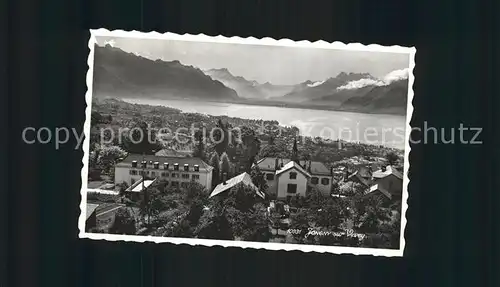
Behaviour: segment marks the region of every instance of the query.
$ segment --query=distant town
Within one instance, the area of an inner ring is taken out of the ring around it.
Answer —
[[[86,232],[98,233],[247,241],[376,248],[399,249],[400,241],[404,157],[402,150],[383,146],[316,137],[303,136],[297,127],[281,126],[278,122],[189,113],[168,107],[133,104],[114,98],[95,98],[92,104],[87,192]],[[162,127],[172,131],[187,128],[183,133],[156,133]],[[190,132],[189,127],[197,127],[196,131]],[[122,133],[122,128],[127,128],[129,133]],[[207,134],[201,131],[216,131]]]

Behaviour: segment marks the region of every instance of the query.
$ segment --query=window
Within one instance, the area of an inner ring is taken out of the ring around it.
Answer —
[[[146,168],[147,162],[146,161],[142,161],[141,163],[141,167],[144,168]]]
[[[330,181],[329,178],[322,178],[321,180],[321,184],[324,185],[329,185]]]
[[[172,181],[171,184],[172,187],[178,187],[179,186],[179,182],[175,181]]]
[[[318,184],[319,180],[317,177],[312,177],[311,180],[311,184]]]
[[[184,166],[184,171],[189,171],[189,167],[186,163]]]
[[[194,165],[194,171],[199,172],[199,166],[198,165]]]
[[[201,177],[197,174],[193,174],[192,176],[192,180],[193,179],[199,180],[200,178]]]
[[[189,174],[182,174],[182,178],[185,179],[189,179],[190,175],[189,177]]]
[[[159,168],[159,162],[154,162],[154,168],[157,169]]]
[[[135,161],[132,161],[132,167],[135,167],[133,168],[137,167],[137,161],[133,160]]]
[[[169,173],[167,172],[162,172],[161,175],[161,177],[168,177],[169,175]]]
[[[155,177],[156,175],[156,173],[152,171],[151,174],[152,177]]]
[[[270,173],[267,173],[266,176],[266,180],[270,180],[268,181],[274,180],[274,174]]]
[[[136,170],[130,170],[129,173],[131,175],[137,175],[138,173],[138,171]]]
[[[176,164],[174,164],[174,170],[177,171],[179,170],[179,166],[176,162]]]
[[[296,179],[297,177],[297,173],[295,172],[290,172],[289,174],[289,178],[292,179]]]
[[[163,165],[165,170],[168,170],[169,166],[169,164],[168,163],[164,163]]]
[[[287,193],[296,193],[297,191],[297,184],[288,184],[287,187]]]
[[[188,182],[181,182],[181,187],[185,188],[188,187]]]
[[[178,178],[179,176],[180,175],[176,173],[172,173],[171,176],[174,178]]]

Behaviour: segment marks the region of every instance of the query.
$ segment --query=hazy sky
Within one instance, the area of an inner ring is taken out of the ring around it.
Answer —
[[[334,77],[341,72],[369,73],[376,77],[381,78],[392,71],[409,67],[409,54],[391,53],[383,53],[356,51],[346,51],[330,49],[306,48],[215,43],[148,39],[141,39],[114,37],[96,37],[98,44],[102,46],[106,43],[110,43],[114,46],[128,52],[132,52],[151,59],[161,59],[166,61],[179,60],[182,64],[195,66],[203,70],[215,68],[227,68],[234,76],[241,76],[249,80],[255,80],[261,83],[269,82],[275,84],[297,84],[307,80],[316,81],[324,80],[330,77]]]

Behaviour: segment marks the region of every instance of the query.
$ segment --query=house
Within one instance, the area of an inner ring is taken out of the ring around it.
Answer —
[[[348,176],[347,177],[345,181],[348,182],[355,182],[363,185],[367,187],[369,187],[371,184],[371,178],[368,178],[362,175],[363,174],[358,171],[356,171],[354,172]]]
[[[187,185],[191,181],[196,181],[209,190],[212,184],[212,167],[199,158],[193,157],[168,157],[153,155],[130,154],[124,159],[115,165],[115,184],[127,183],[128,185],[132,185],[144,177],[148,179],[152,179],[157,178],[166,182],[167,186],[175,187]]]
[[[268,193],[281,199],[298,194],[299,195],[305,195],[308,188],[315,187],[321,192],[326,195],[330,196],[333,179],[332,171],[321,162],[313,161],[306,161],[292,162],[291,159],[267,157],[258,161],[253,167],[257,167],[264,173],[268,186]],[[297,179],[290,179],[290,173],[294,173],[297,174]],[[290,193],[286,191],[285,185],[292,184],[290,191]],[[297,192],[293,192],[293,184],[297,184]]]
[[[376,184],[372,186],[371,186],[368,192],[364,197],[367,198],[374,198],[378,200],[383,203],[390,202],[392,199],[392,194],[383,187],[377,184]]]
[[[209,198],[216,196],[228,191],[232,188],[236,186],[241,183],[252,189],[254,189],[257,195],[262,198],[264,199],[265,197],[264,193],[261,192],[253,183],[251,177],[248,173],[245,172],[241,174],[228,180],[225,180],[221,183],[216,186],[210,195]]]
[[[379,170],[373,172],[372,177],[373,184],[377,184],[381,188],[387,190],[392,196],[392,200],[401,199],[402,194],[403,182],[403,175],[397,170],[389,165],[390,166],[383,167]]]
[[[380,199],[384,202],[392,202],[401,199],[402,194],[403,182],[403,177],[401,173],[394,168],[390,166],[384,166],[379,170],[373,172],[372,176],[372,180],[373,184],[370,188],[365,196],[370,197],[374,196]]]
[[[99,205],[97,204],[93,204],[87,203],[86,206],[86,219],[85,228],[86,232],[90,232],[89,231],[97,226],[97,221],[96,210]]]
[[[274,173],[276,174],[275,178],[277,190],[276,193],[278,199],[288,198],[299,195],[300,196],[305,196],[306,194],[308,183],[312,176],[306,171],[297,163],[292,160],[285,165]]]

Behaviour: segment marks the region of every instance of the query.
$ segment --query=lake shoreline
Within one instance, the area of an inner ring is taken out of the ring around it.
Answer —
[[[173,101],[183,101],[206,102],[226,104],[232,104],[273,107],[292,109],[313,110],[342,112],[364,114],[374,115],[395,116],[406,116],[406,114],[397,112],[364,112],[354,109],[343,109],[336,107],[332,107],[321,105],[316,105],[275,101],[264,100],[250,99],[242,98],[238,100],[230,100],[220,101],[212,99],[207,99],[177,98],[169,98],[167,99],[159,97],[135,97],[132,95],[125,97],[108,96],[109,98],[113,98],[125,100],[127,99],[130,100],[150,100]]]
[[[298,128],[304,136],[319,137],[332,140],[341,139],[350,142],[358,142],[373,145],[379,145],[404,150],[405,146],[406,119],[402,116],[392,115],[379,115],[356,113],[345,111],[319,111],[308,109],[296,109],[292,111],[279,107],[273,107],[265,106],[201,101],[197,102],[190,100],[163,100],[128,98],[123,98],[118,100],[133,104],[171,108],[185,114],[196,114],[212,116],[224,116],[246,120],[276,121],[280,126],[289,127],[294,126]],[[376,134],[372,135],[375,128]]]

